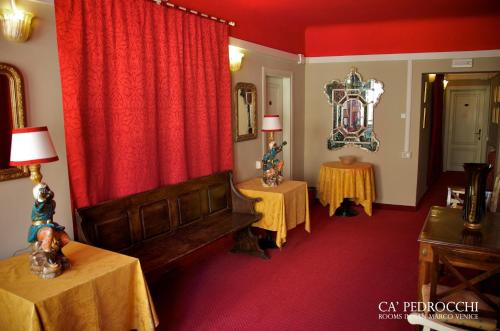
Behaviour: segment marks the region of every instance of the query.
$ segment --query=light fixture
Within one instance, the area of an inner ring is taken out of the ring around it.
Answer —
[[[234,72],[238,71],[241,67],[242,59],[244,56],[243,50],[239,48],[231,45],[229,47],[229,52],[230,72]]]
[[[28,166],[31,174],[30,178],[35,185],[40,183],[42,178],[40,171],[40,164],[57,161],[58,157],[53,144],[49,133],[47,127],[29,127],[27,128],[21,128],[13,129],[12,134],[10,165],[13,166]]]
[[[447,85],[448,85],[449,81],[445,79],[443,79],[443,89],[446,89]]]
[[[268,133],[268,149],[262,159],[262,169],[263,173],[261,181],[264,187],[277,187],[283,180],[283,169],[284,163],[276,158],[277,154],[281,152],[287,143],[285,140],[280,146],[274,140],[274,132],[282,131],[282,126],[279,115],[264,115],[262,127],[262,131]]]
[[[275,140],[274,139],[274,132],[282,131],[282,125],[280,120],[279,115],[264,115],[264,117],[262,127],[262,131],[268,133],[268,143]]]
[[[428,74],[428,78],[430,83],[433,83],[435,81],[436,75],[437,74]]]
[[[23,42],[27,40],[30,36],[31,24],[32,18],[35,16],[31,13],[18,9],[15,3],[15,0],[11,0],[11,9],[4,9],[0,12],[0,16],[2,23],[2,29],[4,37],[9,40],[19,42]]]

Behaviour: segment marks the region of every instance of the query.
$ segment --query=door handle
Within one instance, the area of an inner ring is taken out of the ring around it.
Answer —
[[[481,140],[481,132],[482,132],[480,128],[478,131],[479,132],[474,132],[474,134],[478,135],[478,140]]]

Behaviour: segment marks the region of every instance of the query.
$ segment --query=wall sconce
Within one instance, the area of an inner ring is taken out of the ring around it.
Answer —
[[[437,74],[428,74],[429,82],[432,83],[435,81],[436,75]]]
[[[2,29],[4,37],[8,40],[19,42],[23,42],[27,40],[30,36],[31,24],[32,18],[35,16],[31,13],[18,9],[15,3],[15,0],[11,0],[11,9],[5,9],[1,10],[0,16],[2,23]]]
[[[229,52],[230,72],[234,72],[238,71],[241,67],[242,59],[244,56],[244,54],[240,48],[230,45],[229,48]]]
[[[443,89],[446,89],[447,86],[449,81],[445,79],[443,79]]]

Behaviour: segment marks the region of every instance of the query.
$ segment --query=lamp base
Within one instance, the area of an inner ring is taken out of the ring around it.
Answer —
[[[30,178],[32,181],[34,185],[40,184],[43,177],[40,171],[40,164],[34,164],[28,166],[30,173]]]
[[[33,251],[30,257],[30,269],[32,273],[43,279],[52,279],[62,274],[64,270],[68,269],[70,268],[70,264],[66,256],[63,255],[61,251],[48,253],[44,251],[41,247],[41,241],[36,243],[32,244],[32,249]],[[53,254],[56,256],[50,257],[49,255]]]

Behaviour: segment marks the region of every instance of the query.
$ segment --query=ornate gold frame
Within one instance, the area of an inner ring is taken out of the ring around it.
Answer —
[[[233,113],[233,123],[234,141],[237,142],[249,140],[257,138],[258,126],[258,118],[257,113],[258,115],[257,90],[255,84],[240,82],[236,84],[234,92]],[[238,125],[238,94],[241,89],[250,91],[254,94],[252,103],[254,107],[254,119],[255,126],[254,131],[256,132],[240,135],[238,134],[239,130]]]
[[[24,102],[24,85],[20,71],[12,65],[4,63],[0,63],[0,74],[6,75],[9,79],[11,103],[12,117],[13,122],[12,124],[13,128],[21,128],[26,126],[26,120]],[[0,169],[0,181],[4,181],[29,176],[29,172],[27,167],[11,167],[13,168]]]

